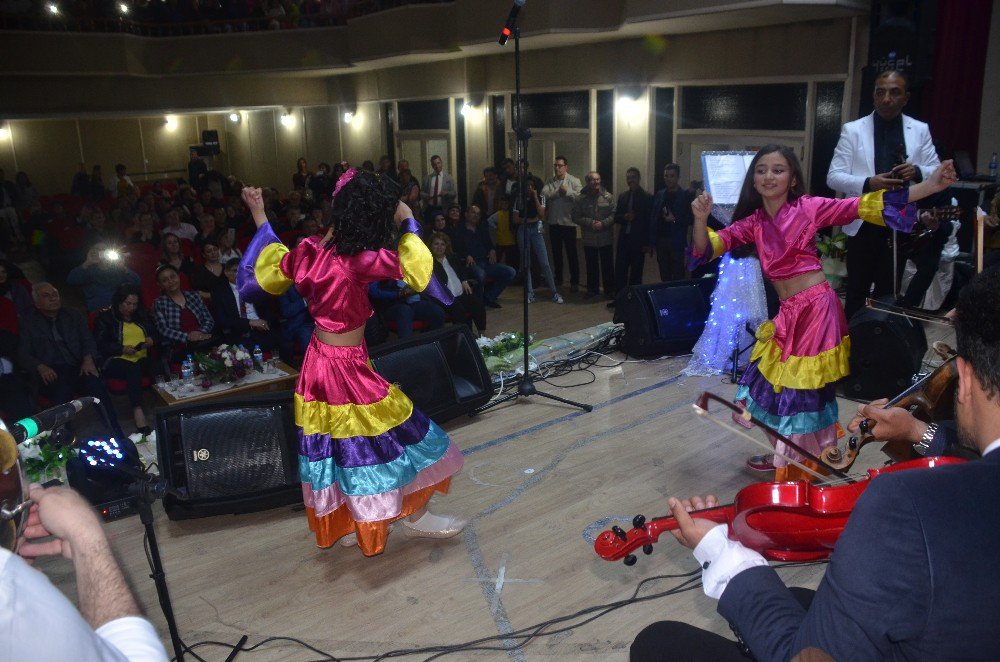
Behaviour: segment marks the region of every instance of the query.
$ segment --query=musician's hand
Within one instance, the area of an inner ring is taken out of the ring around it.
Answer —
[[[916,169],[914,165],[909,163],[904,163],[894,167],[891,172],[893,176],[904,181],[912,181],[916,179]]]
[[[917,419],[905,409],[900,407],[894,407],[884,408],[889,400],[881,399],[874,401],[867,405],[860,405],[855,416],[849,424],[848,429],[852,432],[858,432],[861,420],[866,419],[874,420],[874,425],[870,425],[870,430],[878,441],[898,441],[906,443],[916,443],[920,441],[928,425]]]
[[[904,180],[894,176],[893,170],[885,173],[876,174],[869,179],[869,187],[871,191],[886,190],[892,190],[898,188],[903,185]]]
[[[690,549],[695,549],[702,539],[717,523],[707,519],[699,518],[693,518],[688,514],[692,511],[705,509],[718,506],[718,499],[711,494],[704,497],[693,497],[689,499],[680,500],[675,498],[668,499],[668,503],[671,509],[671,513],[678,523],[679,529],[672,532],[674,536],[681,544]]]
[[[29,562],[38,557],[60,554],[70,560],[75,553],[85,553],[97,547],[107,547],[106,538],[94,508],[75,491],[67,487],[61,486],[47,489],[33,483],[29,488],[29,495],[33,502],[23,536],[17,552]],[[54,539],[41,542],[34,541],[54,535]]]

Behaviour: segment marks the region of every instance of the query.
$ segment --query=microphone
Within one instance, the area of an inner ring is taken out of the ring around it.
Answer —
[[[512,33],[513,29],[515,28],[516,18],[520,10],[525,4],[527,0],[514,0],[514,3],[507,18],[506,22],[501,32],[499,40],[499,45],[504,46],[507,42]]]
[[[101,401],[93,397],[82,397],[43,411],[33,416],[22,419],[12,424],[9,429],[12,435],[18,443],[35,436],[44,431],[49,431],[63,425],[71,419],[87,405],[96,405]]]

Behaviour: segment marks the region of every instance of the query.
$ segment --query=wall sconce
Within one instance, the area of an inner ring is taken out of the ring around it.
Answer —
[[[9,128],[6,126],[2,126],[0,129],[0,140],[5,140],[9,138],[11,134]]]
[[[60,14],[60,10],[59,6],[54,3],[47,3],[46,9],[50,15],[56,16]]]
[[[294,116],[291,111],[287,111],[282,114],[280,118],[280,122],[284,127],[289,128],[293,126],[295,122]]]
[[[125,2],[118,2],[118,9],[122,15],[126,15],[129,13],[130,9],[129,5]]]
[[[239,113],[237,112],[232,112],[228,115],[228,119],[233,123],[239,123],[241,118]]]
[[[167,131],[176,131],[178,124],[176,116],[172,115],[166,115],[165,118],[165,127]]]
[[[354,117],[354,113],[350,111],[346,111],[343,115],[343,119],[344,123],[349,124],[353,123]]]

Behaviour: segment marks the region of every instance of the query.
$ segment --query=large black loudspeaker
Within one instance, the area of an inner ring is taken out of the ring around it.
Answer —
[[[387,344],[371,349],[371,359],[375,369],[386,380],[396,384],[413,402],[415,406],[437,422],[443,422],[464,413],[469,413],[488,402],[493,393],[492,382],[482,356],[468,327],[464,325],[452,325],[434,331],[418,334],[405,340]]]
[[[290,390],[224,401],[184,404],[156,410],[159,472],[170,486],[185,491],[185,498],[168,495],[163,498],[164,509],[172,520],[257,511],[303,501],[298,476],[298,438],[294,420],[293,394]]]
[[[665,354],[682,354],[690,352],[703,331],[710,309],[710,298],[716,284],[716,275],[703,278],[646,285],[632,286],[617,297],[613,322],[624,324],[624,333],[618,347],[626,354],[638,357],[658,356]]]
[[[867,400],[893,397],[912,385],[912,376],[920,371],[927,348],[926,335],[920,323],[909,318],[871,309],[861,309],[851,319],[849,325],[851,340],[850,375],[842,381],[843,393],[848,397]]]

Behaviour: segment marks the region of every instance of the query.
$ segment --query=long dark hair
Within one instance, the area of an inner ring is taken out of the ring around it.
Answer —
[[[768,144],[761,148],[754,157],[745,176],[740,195],[732,217],[734,221],[747,217],[763,207],[763,197],[757,192],[754,186],[754,173],[757,163],[763,156],[774,153],[779,153],[787,160],[794,182],[788,191],[788,201],[793,201],[805,194],[803,184],[804,180],[801,165],[794,150],[787,146],[776,144]]]
[[[327,246],[340,255],[354,255],[365,250],[377,250],[389,245],[395,230],[393,219],[399,200],[399,185],[390,178],[360,169],[336,194],[333,199],[331,226],[333,230],[333,238]]]
[[[111,309],[112,313],[116,319],[121,319],[119,311],[119,307],[124,300],[129,296],[133,295],[137,297],[137,308],[133,318],[145,320],[145,307],[140,287],[134,284],[126,282],[119,285],[113,294],[111,302]],[[174,269],[168,265],[168,268]],[[157,273],[160,273],[158,268]]]

